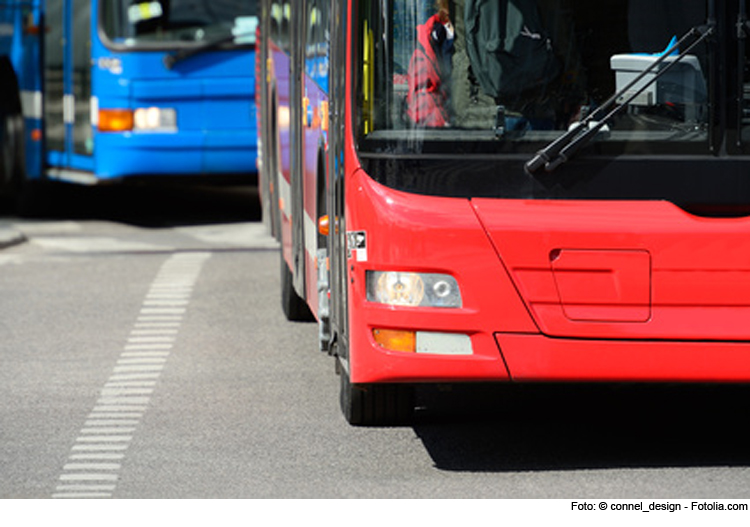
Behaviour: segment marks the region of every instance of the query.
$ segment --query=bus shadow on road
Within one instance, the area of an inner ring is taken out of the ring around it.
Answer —
[[[57,183],[51,183],[39,189],[29,210],[19,214],[26,219],[50,220],[109,221],[147,228],[160,228],[223,223],[256,222],[261,220],[261,210],[257,187],[252,185],[206,185],[175,182],[137,183],[89,187]],[[0,216],[14,212],[13,204],[6,200],[0,202]]]
[[[417,413],[414,428],[438,469],[449,471],[482,472],[543,471],[588,469],[734,466],[750,466],[750,451],[747,447],[745,422],[750,401],[750,386],[610,386],[467,386],[453,387],[449,393],[436,389],[426,389],[421,395],[422,406]]]

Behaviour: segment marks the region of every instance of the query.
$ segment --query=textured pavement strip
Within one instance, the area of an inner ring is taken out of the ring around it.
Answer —
[[[163,263],[144,300],[137,320],[110,376],[100,391],[98,400],[87,418],[76,439],[52,497],[57,498],[111,498],[115,490],[122,464],[141,419],[150,404],[151,396],[174,345],[193,287],[198,278],[203,264],[210,257],[210,253],[176,253]],[[168,300],[166,307],[154,307],[153,296],[166,286],[174,293],[179,291],[181,298]],[[179,301],[180,308],[172,307]]]

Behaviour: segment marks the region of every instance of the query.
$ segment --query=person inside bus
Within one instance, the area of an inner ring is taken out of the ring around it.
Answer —
[[[417,46],[411,58],[408,73],[408,91],[405,102],[407,116],[416,126],[431,127],[445,127],[450,125],[450,82],[455,33],[449,14],[448,0],[438,0],[436,5],[437,13],[430,17],[424,24],[417,27]]]
[[[495,126],[498,107],[503,107],[507,130],[549,129],[565,129],[577,116],[585,96],[585,79],[569,0],[504,0],[496,3],[488,3],[475,0],[454,0],[456,28],[456,51],[453,58],[452,102],[455,127],[475,129],[487,129]],[[471,15],[479,16],[480,9],[482,16],[492,15],[493,20],[507,20],[504,31],[506,47],[513,39],[513,28],[519,29],[516,37],[522,44],[526,39],[546,41],[546,54],[523,55],[524,45],[496,55],[511,57],[506,66],[515,66],[527,71],[499,71],[499,64],[492,68],[494,61],[482,56],[481,50],[498,45],[487,40],[494,35],[489,25],[484,24],[472,35],[468,35]],[[547,62],[534,69],[535,76],[527,72],[541,58]],[[508,9],[502,17],[497,9]],[[525,86],[524,81],[535,81]],[[525,15],[535,15],[528,20]]]

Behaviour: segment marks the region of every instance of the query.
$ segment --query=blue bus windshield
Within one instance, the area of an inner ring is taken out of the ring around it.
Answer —
[[[256,0],[101,0],[102,15],[101,21],[104,34],[113,43],[129,46],[152,45],[182,45],[194,43],[199,44],[232,36],[243,36],[246,29],[254,28],[250,17],[256,17]]]

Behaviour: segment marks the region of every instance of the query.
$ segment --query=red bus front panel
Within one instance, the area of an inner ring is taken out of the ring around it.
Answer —
[[[750,379],[750,329],[744,322],[748,309],[745,291],[750,273],[750,250],[742,241],[747,219],[707,219],[693,216],[667,202],[572,202],[444,198],[406,194],[377,184],[360,169],[350,179],[353,191],[347,221],[348,230],[366,234],[365,252],[354,248],[349,256],[351,315],[351,374],[353,382],[522,380],[527,381],[736,381]],[[421,273],[443,273],[457,279],[462,299],[461,308],[403,307],[380,304],[367,299],[367,272],[386,270]],[[385,349],[373,336],[373,331],[401,329],[434,335],[469,335],[471,354],[409,353]]]

